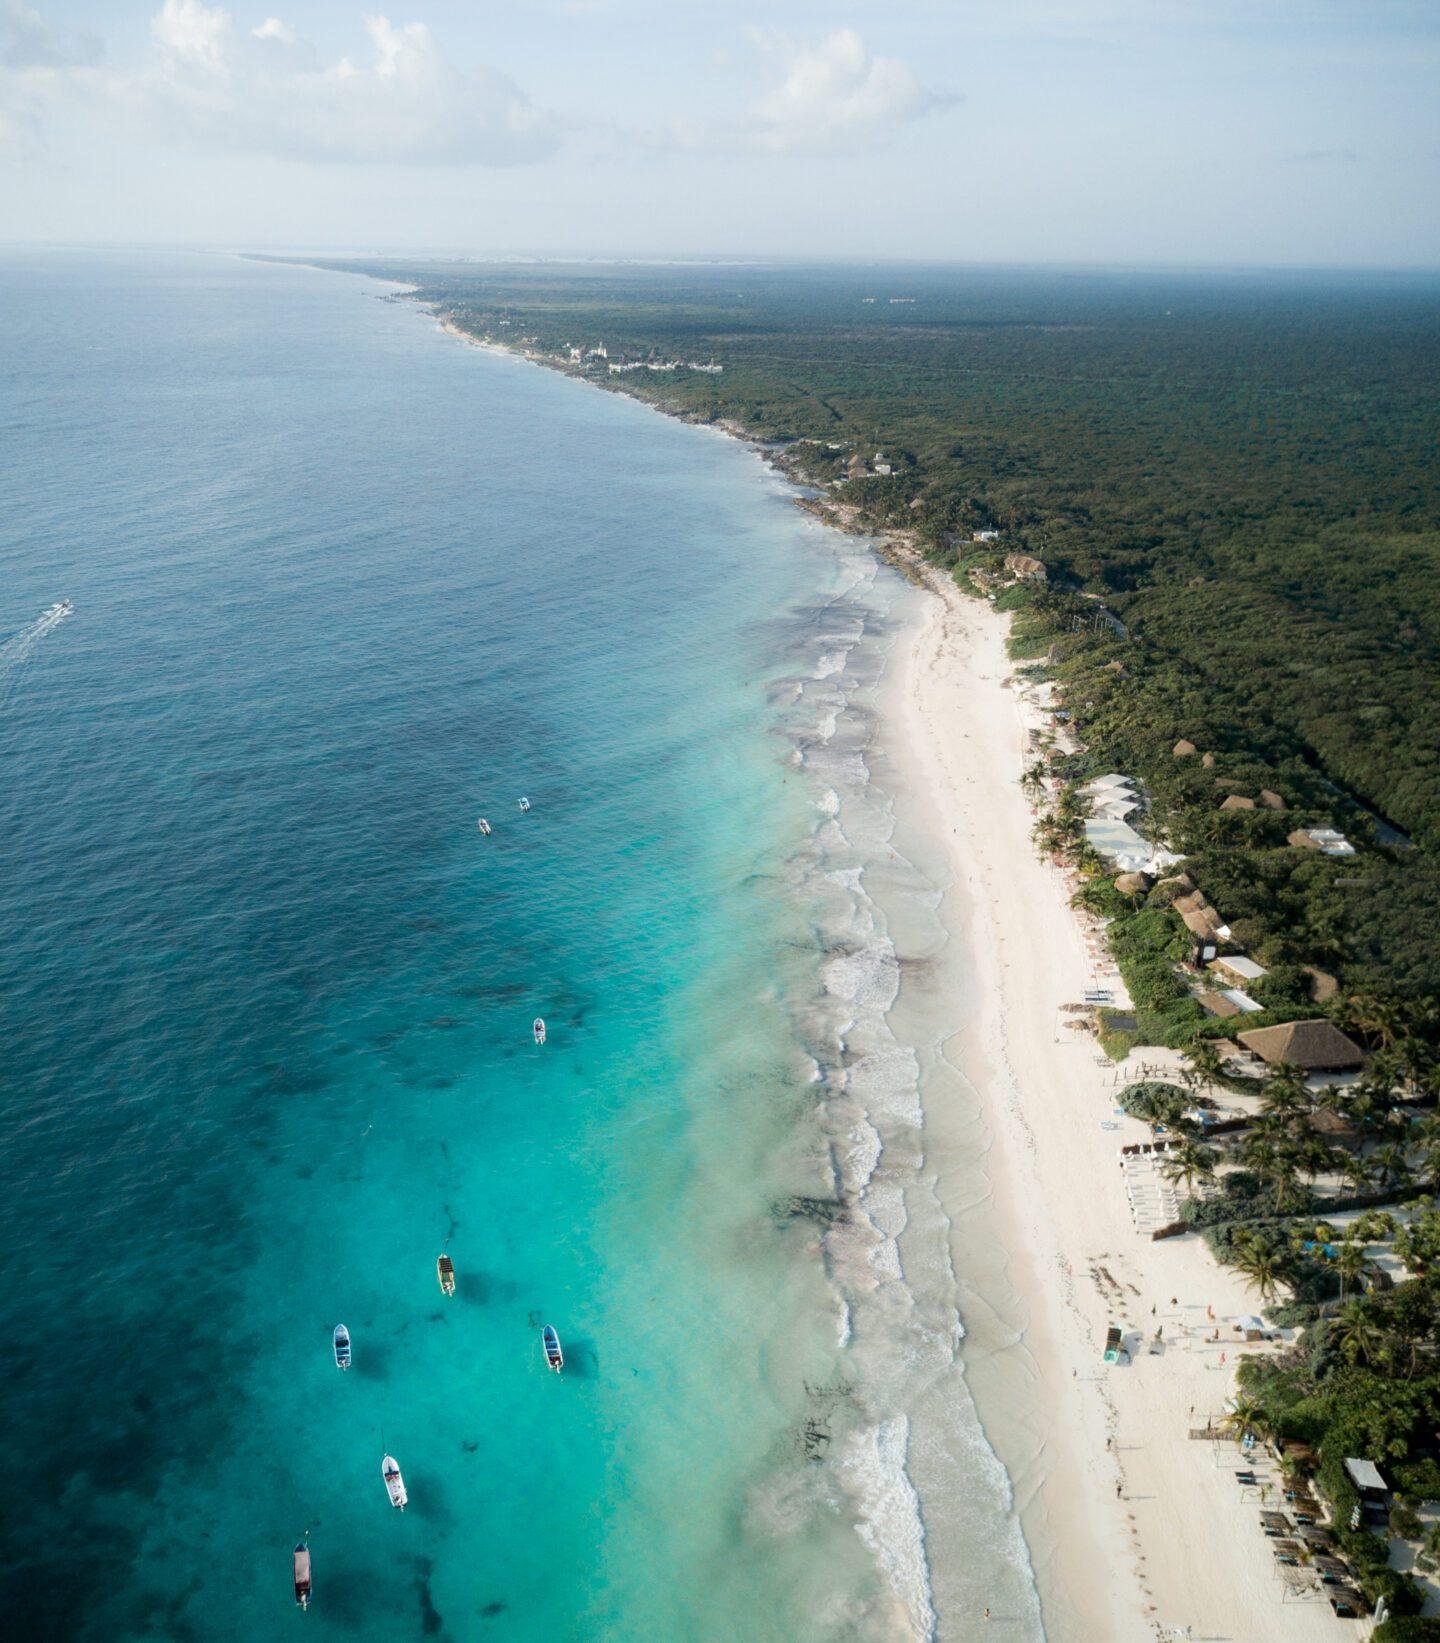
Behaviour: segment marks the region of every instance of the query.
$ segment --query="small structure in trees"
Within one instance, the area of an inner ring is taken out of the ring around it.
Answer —
[[[1269,1065],[1286,1064],[1295,1066],[1308,1073],[1315,1072],[1355,1070],[1364,1065],[1364,1053],[1350,1038],[1326,1019],[1308,1019],[1244,1032],[1237,1035],[1240,1044]]]

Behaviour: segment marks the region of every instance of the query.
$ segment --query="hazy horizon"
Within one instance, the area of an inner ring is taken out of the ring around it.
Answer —
[[[456,0],[235,0],[0,0],[0,167],[5,243],[91,243],[269,251],[597,260],[919,261],[938,264],[1430,271],[1440,267],[1440,9],[1417,0],[1305,0],[1256,5],[1224,0],[866,0],[838,9],[803,0],[779,0],[763,9],[636,0],[542,0],[500,16]]]

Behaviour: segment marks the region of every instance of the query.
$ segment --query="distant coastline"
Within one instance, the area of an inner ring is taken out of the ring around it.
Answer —
[[[1163,1064],[1174,1079],[1184,1071],[1174,1052],[1133,1049],[1116,1070],[1056,1030],[1063,1011],[1103,986],[1123,1002],[1125,985],[1105,955],[1101,927],[1071,908],[1073,884],[1036,856],[1030,835],[1036,813],[1023,785],[1026,747],[1050,716],[1025,699],[1005,650],[1010,620],[926,562],[919,534],[867,520],[864,509],[818,494],[778,448],[732,418],[706,418],[630,390],[623,375],[602,381],[555,358],[472,332],[438,311],[436,321],[458,340],[634,398],[663,413],[742,441],[796,489],[795,503],[824,523],[863,540],[925,591],[925,615],[903,636],[882,734],[889,736],[906,791],[896,806],[948,862],[953,885],[945,900],[959,989],[944,1006],[946,1056],[978,1099],[980,1127],[952,1092],[925,1100],[926,1153],[938,1157],[956,1268],[986,1300],[967,1321],[966,1372],[994,1448],[1008,1468],[1041,1593],[1046,1637],[1151,1637],[1157,1624],[1204,1626],[1239,1636],[1263,1609],[1269,1637],[1301,1643],[1337,1635],[1327,1609],[1275,1605],[1268,1550],[1219,1474],[1186,1438],[1192,1425],[1218,1431],[1238,1354],[1233,1333],[1254,1303],[1241,1274],[1217,1265],[1196,1239],[1139,1243],[1114,1166],[1119,1145],[1149,1139],[1146,1125],[1113,1110],[1114,1088]],[[938,1501],[920,1485],[940,1628],[967,1621],[943,1575],[954,1549],[930,1525]],[[1129,1376],[1115,1387],[1096,1371],[1097,1343],[1117,1320],[1131,1348]],[[1005,1271],[1000,1287],[973,1247],[997,1234]],[[993,1188],[989,1203],[978,1210],[967,1171],[978,1156]],[[1227,1567],[1223,1590],[1204,1571]],[[1097,1185],[1079,1195],[1077,1176]]]

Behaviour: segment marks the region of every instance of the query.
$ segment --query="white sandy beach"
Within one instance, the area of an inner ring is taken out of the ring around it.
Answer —
[[[943,911],[953,937],[943,972],[954,996],[941,1001],[948,1059],[979,1100],[989,1195],[977,1213],[974,1115],[952,1112],[947,1094],[924,1093],[925,1158],[951,1230],[953,1268],[974,1304],[965,1309],[964,1371],[990,1443],[1009,1474],[1042,1600],[1045,1635],[1053,1643],[1187,1636],[1216,1643],[1338,1643],[1368,1634],[1370,1624],[1336,1620],[1323,1598],[1287,1595],[1259,1522],[1260,1499],[1237,1485],[1238,1447],[1189,1437],[1223,1418],[1238,1350],[1234,1320],[1255,1313],[1260,1301],[1192,1235],[1156,1243],[1135,1227],[1118,1163],[1121,1144],[1151,1139],[1146,1127],[1115,1110],[1118,1088],[1173,1053],[1143,1048],[1117,1070],[1088,1035],[1065,1030],[1060,1006],[1079,1002],[1088,988],[1124,986],[1070,905],[1071,885],[1031,845],[1032,808],[1021,786],[1026,732],[1040,717],[1011,686],[1005,620],[897,542],[888,544],[926,589],[919,618],[896,646],[884,741],[897,778],[898,813],[930,840],[950,880]],[[966,1545],[926,1529],[941,1638],[1033,1636],[1033,1618],[994,1601],[990,1621],[961,1609],[974,1603],[974,1568],[948,1583],[943,1559],[967,1557]],[[1101,1347],[1109,1325],[1121,1325],[1135,1354],[1127,1364],[1104,1366]],[[528,357],[440,322],[462,341],[517,360]],[[820,516],[850,531],[859,523],[832,503]],[[934,1465],[933,1476],[954,1479],[956,1458]],[[946,1586],[967,1593],[963,1605],[945,1603]],[[1163,1349],[1147,1350],[1159,1327]]]
[[[1018,1318],[967,1318],[966,1371],[992,1442],[1010,1471],[1042,1593],[1046,1634],[1052,1639],[1152,1638],[1188,1626],[1196,1639],[1339,1640],[1369,1629],[1334,1618],[1324,1600],[1287,1598],[1258,1521],[1259,1499],[1240,1497],[1235,1445],[1192,1440],[1188,1432],[1222,1416],[1237,1352],[1234,1318],[1255,1312],[1258,1300],[1192,1236],[1154,1243],[1133,1224],[1118,1162],[1118,1146],[1149,1135],[1113,1110],[1119,1078],[1088,1035],[1064,1030],[1058,1008],[1098,984],[1120,986],[1068,905],[1069,888],[1030,844],[1031,810],[1021,785],[1026,710],[1008,682],[1004,619],[939,576],[930,576],[924,615],[896,661],[896,751],[912,799],[944,832],[953,882],[945,908],[958,933],[963,976],[948,1051],[980,1097],[989,1129],[990,1223],[1004,1228],[1008,1286],[1019,1297]],[[1101,1346],[1110,1323],[1124,1325],[1133,1345],[1163,1328],[1164,1348],[1107,1368]],[[927,1101],[927,1151],[944,1175],[949,1115]],[[1006,1635],[1005,1615],[997,1608],[983,1634],[967,1615],[941,1615],[941,1636]],[[957,1271],[967,1270],[965,1202],[952,1204]],[[1135,1059],[1161,1060],[1166,1052],[1138,1051]]]

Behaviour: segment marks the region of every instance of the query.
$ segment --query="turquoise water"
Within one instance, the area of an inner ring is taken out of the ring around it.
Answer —
[[[892,1587],[825,1455],[845,1391],[836,1305],[813,1216],[792,1194],[823,1179],[823,1151],[804,1130],[815,1096],[788,999],[815,986],[819,961],[787,867],[814,822],[781,722],[785,680],[821,626],[834,556],[747,452],[619,401],[461,346],[373,284],[235,259],[7,253],[0,481],[0,631],[16,634],[62,596],[76,613],[8,669],[0,736],[3,1094],[4,1432],[28,1499],[3,1528],[6,1603],[17,1635],[114,1639],[278,1636],[288,1625],[364,1639],[868,1636],[894,1620]],[[302,1622],[288,1593],[290,1545],[310,1530],[316,1602]],[[400,1459],[413,1504],[394,1514],[379,1475],[386,1449]],[[536,1323],[565,1339],[566,1374],[544,1371]],[[336,1373],[329,1333],[342,1320],[353,1332],[354,1370]],[[443,1247],[457,1262],[459,1295],[442,1298],[433,1265]]]

